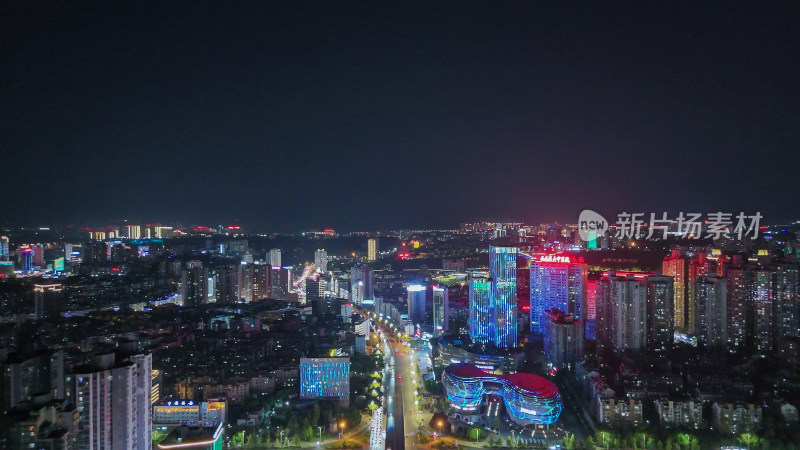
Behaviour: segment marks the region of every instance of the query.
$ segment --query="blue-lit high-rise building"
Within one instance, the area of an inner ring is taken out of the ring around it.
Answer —
[[[469,292],[469,334],[472,341],[476,343],[486,344],[490,342],[490,325],[489,320],[490,296],[489,282],[488,277],[470,274],[468,286]]]
[[[20,268],[23,274],[27,274],[33,270],[33,249],[27,246],[19,248],[18,256],[18,260]]]
[[[9,246],[9,238],[6,236],[0,236],[0,261],[7,261],[10,259]]]
[[[489,322],[492,328],[490,336],[493,344],[500,348],[512,348],[517,346],[517,328],[516,311],[517,307],[516,284],[516,261],[518,252],[516,247],[498,247],[490,246],[489,257],[490,283],[490,301],[491,305]]]
[[[349,406],[349,397],[350,359],[346,357],[341,358],[300,358],[300,398],[333,398],[338,400],[340,404],[346,407]]]

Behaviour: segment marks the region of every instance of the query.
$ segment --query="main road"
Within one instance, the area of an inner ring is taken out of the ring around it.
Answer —
[[[382,331],[381,338],[387,347],[384,360],[385,364],[383,382],[384,389],[385,422],[386,426],[385,449],[390,450],[416,449],[418,445],[418,435],[420,415],[416,402],[416,388],[422,389],[422,381],[416,367],[415,357],[413,349],[401,340],[390,327],[383,326],[378,319],[376,326]]]
[[[387,422],[387,449],[395,450],[406,449],[416,449],[418,444],[419,412],[415,394],[417,388],[421,388],[419,375],[416,371],[414,361],[413,351],[401,341],[392,340],[389,345],[395,359],[395,363],[389,392],[393,392],[393,400],[390,406],[393,417],[393,429],[389,430]],[[392,435],[389,439],[390,430]]]

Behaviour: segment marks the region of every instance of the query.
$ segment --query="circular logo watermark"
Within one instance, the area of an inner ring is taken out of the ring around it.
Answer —
[[[582,211],[579,216],[578,227],[579,237],[585,242],[596,240],[598,236],[603,236],[609,228],[609,223],[603,216],[596,212],[587,209]]]

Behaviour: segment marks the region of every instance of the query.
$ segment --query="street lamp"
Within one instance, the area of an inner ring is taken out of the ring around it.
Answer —
[[[340,440],[343,436],[343,432],[345,428],[345,421],[343,420],[341,421],[340,421],[338,425],[339,425],[340,433]]]
[[[321,442],[321,432],[323,427],[321,426],[317,426],[319,433],[319,439]]]

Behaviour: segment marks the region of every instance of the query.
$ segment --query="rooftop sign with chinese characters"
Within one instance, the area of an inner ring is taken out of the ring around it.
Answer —
[[[560,254],[545,254],[543,255],[537,255],[533,262],[540,263],[570,264],[583,264],[584,262],[583,258]]]

